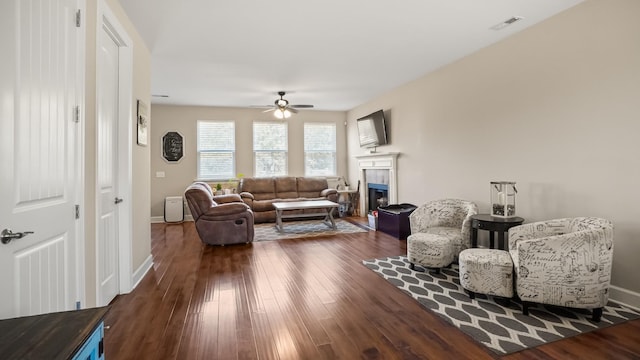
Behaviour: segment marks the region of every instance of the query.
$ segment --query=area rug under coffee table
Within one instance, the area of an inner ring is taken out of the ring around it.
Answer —
[[[302,238],[311,237],[326,236],[340,234],[363,232],[367,232],[368,230],[342,219],[335,220],[336,226],[336,230],[330,228],[322,222],[315,220],[296,221],[286,222],[283,228],[283,232],[279,232],[276,228],[274,223],[263,223],[254,225],[254,241],[264,241],[284,239]]]
[[[512,301],[507,308],[498,304],[492,298],[477,293],[475,299],[471,300],[460,285],[458,275],[458,267],[455,263],[449,268],[443,269],[439,275],[434,272],[419,272],[410,270],[406,256],[397,256],[363,261],[363,264],[412,297],[425,307],[434,312],[498,354],[507,354],[627,321],[640,318],[639,312],[610,301],[604,309],[601,321],[597,323],[591,322],[591,311],[539,305],[530,307],[530,316],[523,316],[520,303]]]

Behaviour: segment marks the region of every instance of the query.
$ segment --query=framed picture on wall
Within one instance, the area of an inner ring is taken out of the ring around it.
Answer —
[[[137,102],[137,144],[145,147],[148,143],[148,136],[149,114],[149,108],[143,101],[139,100]]]
[[[170,163],[177,163],[181,161],[184,156],[184,137],[179,132],[175,131],[170,131],[165,134],[162,138],[162,156],[164,160]]]

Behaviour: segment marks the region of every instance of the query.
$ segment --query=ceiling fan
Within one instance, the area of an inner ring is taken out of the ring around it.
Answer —
[[[276,99],[273,106],[269,105],[265,106],[256,106],[259,107],[271,107],[263,112],[266,112],[264,113],[273,111],[276,118],[280,119],[289,118],[294,113],[298,113],[298,109],[309,108],[313,108],[313,105],[309,105],[289,104],[288,100],[284,99],[285,91],[279,91],[278,94],[281,98]]]

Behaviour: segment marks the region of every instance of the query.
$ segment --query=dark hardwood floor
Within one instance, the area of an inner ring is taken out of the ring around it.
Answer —
[[[192,222],[181,224],[152,224],[152,242],[153,268],[132,293],[116,297],[105,319],[105,353],[107,359],[429,359],[491,359],[500,358],[384,280],[361,264],[363,259],[406,254],[406,243],[380,232],[348,234],[332,237],[274,241],[219,247],[205,246],[200,242]],[[640,359],[640,319],[506,356],[501,359]]]

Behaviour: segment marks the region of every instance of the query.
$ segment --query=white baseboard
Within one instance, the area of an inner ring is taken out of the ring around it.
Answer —
[[[164,218],[164,216],[152,216],[151,219],[151,223],[165,223]],[[184,221],[193,221],[193,217],[190,215],[185,215]]]
[[[134,273],[132,279],[133,284],[132,289],[132,290],[136,288],[148,271],[152,268],[153,264],[153,259],[151,255],[149,255],[141,265]]]
[[[610,300],[611,300],[634,309],[640,311],[640,293],[635,292],[622,288],[610,285],[609,290],[610,294],[609,295]]]

